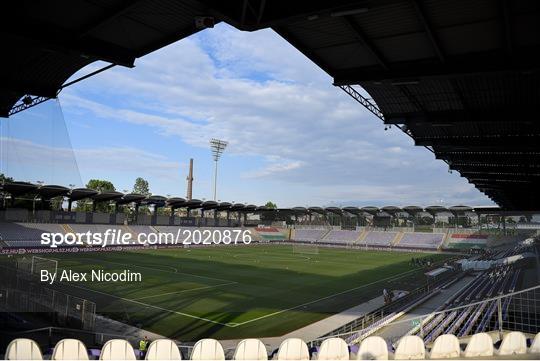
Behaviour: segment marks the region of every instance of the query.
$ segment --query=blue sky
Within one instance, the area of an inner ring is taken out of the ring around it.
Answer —
[[[92,178],[110,179],[118,190],[131,190],[136,176],[148,179],[153,194],[185,196],[188,158],[195,160],[194,197],[210,199],[212,195],[212,160],[208,144],[210,137],[228,140],[230,144],[220,162],[218,200],[263,204],[270,199],[281,206],[330,205],[350,205],[465,204],[480,205],[492,204],[484,196],[456,174],[449,174],[446,165],[423,148],[415,147],[409,138],[396,129],[385,131],[382,123],[332,84],[331,78],[270,29],[247,34],[221,24],[137,60],[135,69],[117,67],[63,90],[58,101],[51,101],[2,122],[2,171],[19,179],[81,185]],[[94,64],[72,77],[77,77],[104,65]]]

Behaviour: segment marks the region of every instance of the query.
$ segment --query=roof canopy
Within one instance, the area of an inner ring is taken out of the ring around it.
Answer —
[[[3,1],[0,6],[3,16],[0,36],[6,52],[1,61],[0,115],[7,116],[17,100],[26,94],[54,98],[70,76],[85,66],[98,60],[131,68],[135,59],[201,30],[195,23],[199,16],[213,16],[216,22],[224,21],[240,29],[251,31],[271,27],[333,78],[335,82],[387,124],[397,125],[419,145],[426,147],[505,210],[537,210],[540,203],[540,173],[535,165],[540,164],[540,122],[535,122],[540,94],[540,38],[536,27],[540,22],[540,2],[532,0],[510,1],[461,0],[447,1],[373,0],[280,1],[212,0],[177,0],[101,1],[71,0],[68,7],[64,1],[37,2]],[[360,86],[368,92],[371,99],[363,98],[353,86]]]
[[[46,199],[55,198],[53,197],[63,196],[67,195],[70,190],[69,188],[57,185],[44,185],[37,188],[36,191],[42,198]]]
[[[429,206],[425,208],[425,211],[431,214],[436,214],[441,213],[448,212],[448,209],[445,207],[436,205],[434,206]]]
[[[402,208],[403,210],[404,211],[408,213],[413,216],[419,213],[423,212],[423,208],[418,206],[406,206]]]
[[[163,196],[157,195],[149,195],[144,201],[145,204],[153,205],[159,207],[161,207],[165,205],[167,200],[167,198]]]
[[[366,213],[373,215],[377,214],[379,212],[379,208],[378,207],[370,206],[364,206],[366,207],[362,207],[361,210]]]
[[[458,206],[453,206],[448,208],[449,211],[453,213],[459,213],[472,212],[473,210],[473,208],[468,206],[460,205],[456,205]]]
[[[10,193],[11,195],[15,197],[24,194],[29,193],[33,193],[38,187],[38,186],[28,182],[8,182],[10,183],[5,183],[3,186],[3,190],[6,192]]]
[[[202,201],[197,199],[190,199],[192,200],[188,200],[181,206],[190,209],[200,208]]]
[[[345,207],[341,209],[346,212],[351,214],[358,215],[362,214],[363,212],[360,208],[356,207],[348,206],[349,207]]]
[[[73,201],[76,201],[88,198],[92,198],[99,192],[97,191],[92,189],[86,188],[73,188],[69,193],[68,198]]]
[[[326,207],[325,210],[326,212],[331,213],[337,214],[341,215],[342,213],[342,212],[341,208],[337,207]]]
[[[397,213],[402,212],[402,209],[396,206],[384,206],[386,207],[382,207],[381,210],[391,215],[393,215]]]
[[[135,193],[124,194],[120,199],[116,199],[116,203],[120,205],[124,204],[135,203],[140,203],[147,197],[143,195]]]
[[[95,202],[104,202],[113,200],[117,200],[122,198],[124,194],[120,192],[113,191],[110,191],[106,192],[101,192],[95,195],[93,198]]]
[[[324,209],[322,207],[314,206],[312,207],[308,207],[308,211],[313,213],[324,214],[326,213]]]

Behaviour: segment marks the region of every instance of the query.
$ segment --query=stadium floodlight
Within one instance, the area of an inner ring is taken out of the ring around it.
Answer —
[[[229,142],[213,138],[210,140],[210,144],[213,157],[215,163],[214,176],[214,189],[213,200],[216,201],[217,197],[217,180],[218,166],[218,162],[228,143]]]

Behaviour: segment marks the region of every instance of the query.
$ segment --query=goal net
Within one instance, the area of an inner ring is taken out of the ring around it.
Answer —
[[[299,243],[292,246],[293,254],[311,254],[309,255],[319,254],[319,249],[318,245],[311,243],[312,244]]]
[[[40,275],[41,271],[45,270],[51,273],[56,273],[58,270],[58,261],[53,259],[45,258],[36,256],[32,256],[32,260],[30,272],[36,275]]]

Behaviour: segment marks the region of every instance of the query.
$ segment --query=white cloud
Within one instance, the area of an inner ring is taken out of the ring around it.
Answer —
[[[389,201],[399,199],[411,203],[443,198],[459,200],[467,197],[482,202],[488,202],[464,180],[447,174],[444,163],[433,159],[433,155],[421,148],[415,148],[411,140],[395,128],[385,133],[380,121],[331,84],[330,78],[277,35],[269,30],[243,34],[224,24],[195,37],[189,38],[138,60],[136,69],[115,68],[100,76],[65,90],[61,98],[64,107],[75,112],[85,112],[95,117],[147,126],[164,137],[179,137],[183,142],[198,147],[207,147],[208,138],[217,137],[231,141],[227,153],[255,156],[266,161],[253,164],[252,170],[243,174],[244,180],[265,179],[280,184],[293,202],[310,203],[311,198],[326,202],[333,200],[378,199]],[[298,199],[299,195],[285,190],[292,184],[305,186],[306,192],[301,195],[310,199]]]
[[[273,177],[280,173],[289,171],[297,169],[302,167],[304,163],[301,161],[295,161],[274,159],[271,163],[267,164],[264,168],[256,170],[241,175],[245,178],[252,178]]]

